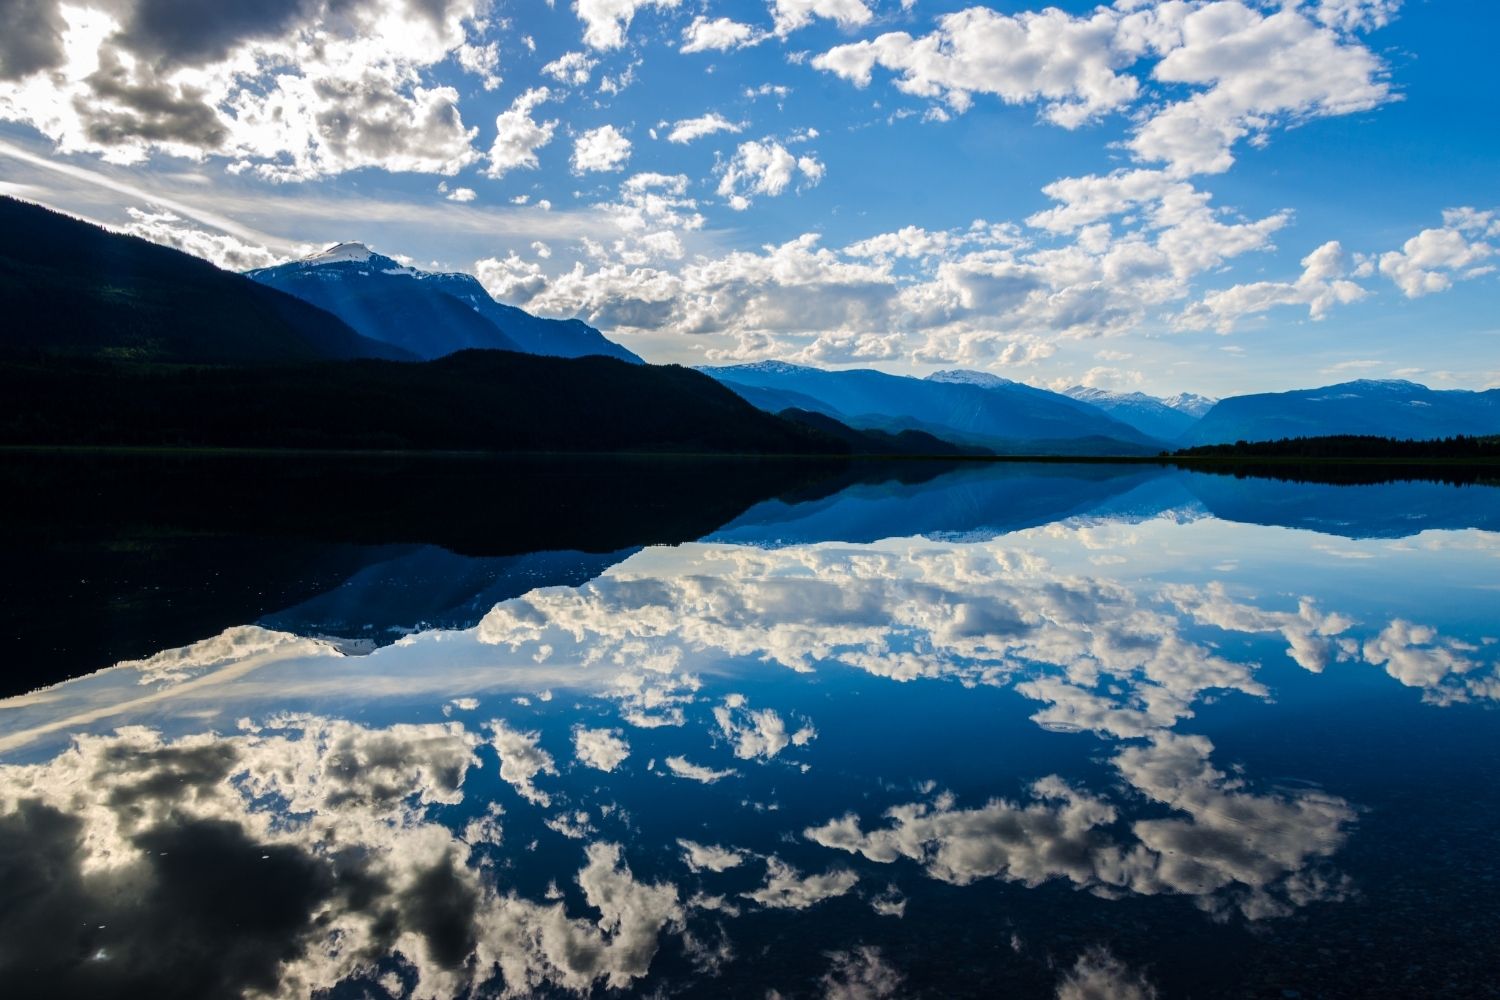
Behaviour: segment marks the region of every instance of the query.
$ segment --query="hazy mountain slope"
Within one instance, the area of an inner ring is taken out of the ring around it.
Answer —
[[[82,357],[159,362],[222,363],[259,363],[366,357],[405,359],[412,356],[396,347],[360,336],[340,319],[305,302],[184,253],[131,236],[112,233],[94,225],[12,198],[0,198],[0,307],[5,318],[0,334],[0,349]]]
[[[1500,433],[1500,390],[1477,392],[1461,390],[1433,390],[1412,382],[1361,380],[1313,389],[1230,397],[1220,401],[1181,440],[1188,445],[1267,440],[1290,437],[1353,434],[1408,439],[1427,439],[1458,435],[1484,435]]]
[[[1164,400],[1140,392],[1120,393],[1092,387],[1074,386],[1062,392],[1068,397],[1094,406],[1113,417],[1154,438],[1169,441],[1176,440],[1197,422],[1198,417],[1170,405]]]
[[[398,346],[422,359],[431,359],[469,348],[520,350],[520,346],[474,308],[430,284],[418,281],[416,272],[359,244],[341,244],[304,260],[247,272],[248,277],[332,312],[366,336]]]
[[[775,362],[700,369],[730,386],[797,394],[817,401],[817,409],[855,426],[894,431],[905,429],[923,430],[957,443],[976,444],[1002,451],[1033,451],[1045,441],[1044,451],[1134,453],[1157,450],[1160,443],[1089,405],[1047,391],[998,379],[981,385],[968,378],[939,377],[919,379],[869,370],[831,371]]]
[[[247,276],[329,310],[366,336],[397,345],[427,360],[468,348],[487,348],[563,357],[602,355],[639,363],[639,358],[579,321],[546,320],[494,301],[472,275],[456,273],[430,273],[405,266],[358,243],[344,243],[299,261],[247,272]]]
[[[608,356],[635,363],[645,363],[639,356],[605,337],[601,332],[577,319],[560,320],[537,317],[517,307],[497,302],[472,275],[461,273],[419,274],[419,279],[470,305],[497,326],[525,352],[559,357]]]

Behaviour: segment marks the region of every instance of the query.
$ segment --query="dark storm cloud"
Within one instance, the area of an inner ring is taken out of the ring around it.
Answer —
[[[13,812],[0,817],[0,932],[0,979],[10,997],[57,996],[185,998],[238,995],[248,990],[274,990],[282,963],[301,953],[314,907],[334,893],[337,879],[326,862],[294,847],[254,843],[235,823],[200,820],[156,827],[133,840],[145,852],[140,862],[86,872],[81,820],[33,800],[25,800]]]
[[[219,61],[242,42],[278,37],[317,11],[317,0],[256,0],[252,2],[224,2],[220,0],[138,0],[125,21],[119,39],[125,47],[145,56],[171,63],[201,64]]]
[[[219,147],[227,137],[227,130],[214,109],[206,103],[201,92],[189,87],[174,86],[161,82],[149,68],[139,66],[134,74],[127,71],[115,53],[101,49],[99,69],[87,78],[95,97],[111,100],[115,106],[104,108],[91,107],[80,99],[79,114],[87,122],[86,131],[91,139],[102,144],[115,144],[137,139],[159,142],[173,142],[210,149]]]
[[[34,72],[60,65],[63,61],[62,32],[64,25],[55,0],[6,0],[0,7],[0,79],[19,79]]]

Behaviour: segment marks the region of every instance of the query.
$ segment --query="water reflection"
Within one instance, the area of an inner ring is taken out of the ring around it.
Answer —
[[[1479,489],[1418,484],[1454,494],[1425,508],[1452,526],[1398,534],[1348,529],[1351,513],[1380,501],[1341,489],[1336,510],[1280,482],[1259,521],[1217,515],[1198,476],[1155,470],[1048,469],[1031,479],[1009,469],[948,471],[919,482],[868,482],[832,496],[753,503],[705,540],[583,557],[511,557],[508,565],[429,571],[447,558],[412,550],[354,573],[342,590],[0,705],[0,973],[15,996],[520,996],[604,991],[704,995],[800,995],[1239,996],[1286,989],[1369,995],[1441,967],[1452,995],[1484,995],[1463,972],[1488,956],[1403,952],[1385,923],[1437,922],[1439,904],[1405,892],[1429,871],[1492,879],[1490,772],[1479,763],[1457,775],[1481,792],[1461,800],[1394,767],[1375,777],[1359,756],[1382,731],[1422,735],[1400,754],[1417,775],[1452,747],[1492,745],[1500,680],[1493,583],[1500,547]],[[1374,939],[1415,968],[1405,980],[1340,957],[1350,940]],[[1455,823],[1447,856],[1387,855],[1377,847]],[[1283,526],[1312,512],[1349,530],[1319,534]]]

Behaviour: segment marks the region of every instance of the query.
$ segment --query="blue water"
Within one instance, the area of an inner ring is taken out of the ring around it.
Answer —
[[[1343,486],[1223,477],[1139,467],[970,467],[912,482],[864,482],[825,498],[764,500],[697,542],[495,560],[405,549],[330,591],[193,642],[0,702],[0,979],[14,996],[494,996],[624,992],[651,996],[1486,997],[1500,993],[1500,715],[1500,490],[1422,482]]]

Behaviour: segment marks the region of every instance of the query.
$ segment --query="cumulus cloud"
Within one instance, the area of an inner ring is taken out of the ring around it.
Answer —
[[[577,725],[572,732],[576,758],[586,766],[605,772],[613,772],[630,754],[629,744],[617,730],[605,729],[591,729]]]
[[[976,94],[991,94],[1011,104],[1039,104],[1045,120],[1072,129],[1110,112],[1133,108],[1146,96],[1137,74],[1140,63],[1153,58],[1148,78],[1155,85],[1196,88],[1190,96],[1148,107],[1126,144],[1140,160],[1166,163],[1174,175],[1223,172],[1233,163],[1233,147],[1241,140],[1261,141],[1271,128],[1307,119],[1365,111],[1393,99],[1383,63],[1350,33],[1383,22],[1382,14],[1368,6],[1308,10],[1299,4],[1263,11],[1235,0],[1154,5],[1118,4],[1075,15],[1055,9],[1006,15],[978,6],[942,16],[934,33],[917,37],[901,31],[833,48],[813,59],[813,66],[867,87],[877,66],[898,74],[894,86],[907,94],[942,101],[953,111],[966,111]]]
[[[552,755],[539,747],[540,734],[512,729],[502,720],[494,720],[490,724],[493,735],[492,744],[500,759],[500,777],[515,788],[518,794],[535,805],[550,806],[550,796],[535,785],[537,775],[556,775],[557,771]]]
[[[1297,612],[1273,612],[1233,600],[1222,583],[1214,582],[1203,588],[1183,585],[1170,586],[1163,592],[1178,608],[1199,622],[1226,630],[1247,633],[1280,633],[1288,644],[1287,655],[1307,671],[1320,672],[1333,660],[1335,653],[1334,640],[1354,626],[1353,620],[1341,614],[1321,612],[1312,597],[1299,598]]]
[[[768,33],[747,24],[724,17],[711,19],[701,15],[696,17],[682,33],[683,43],[679,51],[686,54],[709,51],[725,51],[757,45],[770,37]]]
[[[627,32],[637,12],[648,7],[666,10],[676,8],[682,0],[574,0],[574,9],[579,19],[584,25],[583,41],[591,48],[605,50],[620,48],[625,44]]]
[[[1455,281],[1491,272],[1492,268],[1481,263],[1495,254],[1495,247],[1483,241],[1485,237],[1500,237],[1500,224],[1494,211],[1481,212],[1467,207],[1445,211],[1443,227],[1425,229],[1405,242],[1400,251],[1390,251],[1378,256],[1379,272],[1392,281],[1407,298],[1414,298],[1449,289]]]
[[[803,746],[816,737],[816,731],[809,722],[789,734],[785,721],[772,709],[751,710],[744,695],[732,694],[726,697],[723,704],[714,708],[713,713],[721,732],[731,743],[735,756],[741,759],[771,759],[790,745]]]
[[[1058,984],[1056,992],[1056,1000],[1154,1000],[1159,996],[1156,988],[1140,973],[1134,972],[1105,948],[1095,947],[1083,953]]]
[[[242,271],[284,263],[291,257],[273,252],[265,247],[246,242],[231,234],[204,230],[193,226],[181,217],[169,211],[149,211],[130,206],[126,210],[131,220],[120,231],[184,251],[209,261],[225,270]]]
[[[797,156],[788,151],[779,141],[769,139],[741,143],[728,161],[720,165],[717,192],[734,210],[741,211],[750,206],[754,195],[776,196],[782,194],[800,174],[803,186],[815,186],[824,176],[825,166],[811,154]]]
[[[1368,293],[1363,287],[1346,277],[1350,270],[1347,256],[1338,240],[1323,244],[1301,260],[1303,272],[1294,282],[1253,282],[1211,292],[1184,311],[1176,323],[1182,328],[1199,329],[1212,325],[1221,333],[1229,333],[1244,316],[1263,313],[1278,306],[1305,305],[1312,320],[1323,320],[1334,305],[1349,304],[1363,299]]]
[[[767,859],[766,881],[761,887],[740,895],[766,907],[778,909],[806,909],[826,900],[847,894],[858,884],[859,876],[847,868],[835,868],[821,874],[804,875],[774,855]]]
[[[861,0],[773,0],[772,11],[776,34],[783,37],[812,23],[815,18],[831,20],[844,29],[867,25],[874,18],[870,8]]]
[[[1130,827],[1135,843],[1116,840],[1107,831],[1119,819],[1115,806],[1051,776],[1033,783],[1029,804],[997,799],[977,809],[960,809],[949,795],[888,809],[889,826],[865,831],[853,813],[803,831],[808,840],[885,864],[904,858],[921,863],[933,878],[959,885],[989,877],[1032,886],[1060,878],[1105,896],[1124,891],[1149,895],[1169,893],[1193,896],[1209,911],[1238,910],[1249,919],[1279,916],[1312,899],[1340,897],[1345,880],[1323,876],[1311,867],[1342,845],[1355,813],[1345,800],[1312,790],[1283,795],[1256,795],[1207,762],[1212,746],[1203,738],[1157,732],[1147,745],[1123,748],[1113,762],[1120,775],[1141,794],[1180,813],[1167,818],[1134,821]]]
[[[1500,700],[1500,663],[1492,662],[1487,665],[1476,655],[1480,650],[1473,645],[1441,636],[1431,627],[1396,619],[1385,626],[1380,633],[1363,644],[1361,652],[1366,662],[1383,667],[1386,673],[1404,685],[1423,689],[1423,700],[1437,704],[1449,704],[1478,700]]]
[[[717,770],[690,762],[684,757],[675,755],[666,757],[664,762],[670,773],[677,777],[683,778],[705,784],[711,784],[737,773],[732,769]]]
[[[144,0],[114,4],[65,5],[41,1],[27,3],[16,32],[10,30],[0,70],[0,118],[28,123],[48,136],[63,152],[97,152],[113,162],[136,163],[157,151],[197,159],[211,155],[226,158],[232,167],[278,180],[302,180],[364,167],[451,175],[479,158],[471,143],[478,131],[463,124],[456,89],[431,80],[433,68],[452,57],[483,67],[468,39],[484,22],[476,0],[362,0],[332,9],[329,0],[271,3],[198,17],[176,5]]]
[[[552,96],[547,87],[528,89],[517,97],[509,108],[496,117],[496,137],[489,151],[486,172],[489,176],[498,178],[515,169],[535,169],[540,165],[536,150],[551,142],[558,123],[554,120],[537,122],[532,116],[535,108]]]
[[[312,716],[290,716],[225,737],[205,734],[170,740],[141,726],[79,739],[48,762],[0,767],[0,834],[8,857],[35,860],[21,869],[15,904],[0,919],[7,942],[20,943],[47,974],[47,989],[84,993],[94,972],[76,962],[78,954],[108,954],[117,988],[146,996],[176,989],[196,995],[311,995],[326,992],[379,964],[400,961],[415,995],[457,995],[500,988],[506,995],[628,987],[648,971],[663,933],[682,930],[685,913],[674,886],[635,879],[618,844],[589,843],[576,876],[588,916],[570,917],[561,902],[531,900],[501,889],[469,855],[497,841],[496,830],[465,840],[432,818],[433,811],[461,803],[478,739],[456,723],[375,728]],[[226,900],[276,900],[249,920],[225,919]],[[68,914],[93,914],[86,928]]]
[[[583,86],[587,83],[594,68],[598,65],[598,61],[579,51],[566,53],[542,67],[541,72],[562,84],[574,86]]]
[[[1189,296],[1195,277],[1246,254],[1272,249],[1272,238],[1290,219],[1285,211],[1256,219],[1238,218],[1215,207],[1207,193],[1155,170],[1068,179],[1047,188],[1058,204],[1027,221],[1054,242],[1034,243],[1019,225],[981,221],[949,231],[910,226],[858,240],[840,249],[821,247],[817,234],[716,258],[676,256],[677,242],[662,241],[684,265],[671,270],[661,264],[669,255],[625,241],[592,270],[580,264],[558,275],[526,261],[482,262],[502,288],[523,280],[530,292],[528,309],[620,329],[720,335],[707,350],[709,360],[755,360],[769,356],[825,365],[907,358],[918,363],[977,367],[1032,364],[1054,353],[1057,339],[1133,333],[1164,307]],[[785,191],[800,173],[805,184],[821,176],[821,167],[803,163],[779,142],[742,144],[748,154],[721,163],[719,192],[734,206],[747,205],[756,191]],[[642,193],[622,190],[621,218],[643,233],[652,230],[635,209],[622,207]],[[1116,234],[1115,216],[1135,227]],[[682,217],[701,220],[695,206]]]
[[[707,871],[717,873],[737,867],[744,863],[748,856],[745,852],[713,845],[703,845],[690,840],[680,839],[676,842],[682,848],[684,861],[691,871],[698,872]]]
[[[830,967],[821,980],[824,1000],[883,1000],[901,995],[905,980],[904,976],[886,960],[878,947],[862,946],[850,951],[838,951],[830,954]]]
[[[678,120],[667,135],[667,141],[679,144],[689,143],[696,139],[719,132],[738,133],[743,129],[743,125],[732,122],[719,113],[712,112],[695,118]]]
[[[620,170],[629,159],[632,146],[630,140],[613,125],[605,125],[582,133],[576,140],[571,160],[573,172],[581,174],[588,172],[607,172]]]
[[[886,33],[873,39],[835,47],[812,60],[815,67],[848,79],[861,87],[869,85],[876,65],[898,73],[897,88],[915,96],[944,99],[954,110],[967,110],[975,93],[995,94],[1008,103],[1044,102],[1044,115],[1053,122],[1072,128],[1135,99],[1139,87],[1134,77],[1121,71],[1131,60],[1114,46],[1120,16],[1104,8],[1088,16],[1074,17],[1056,9],[1008,16],[980,6],[941,16],[933,34],[917,38],[903,32]]]

